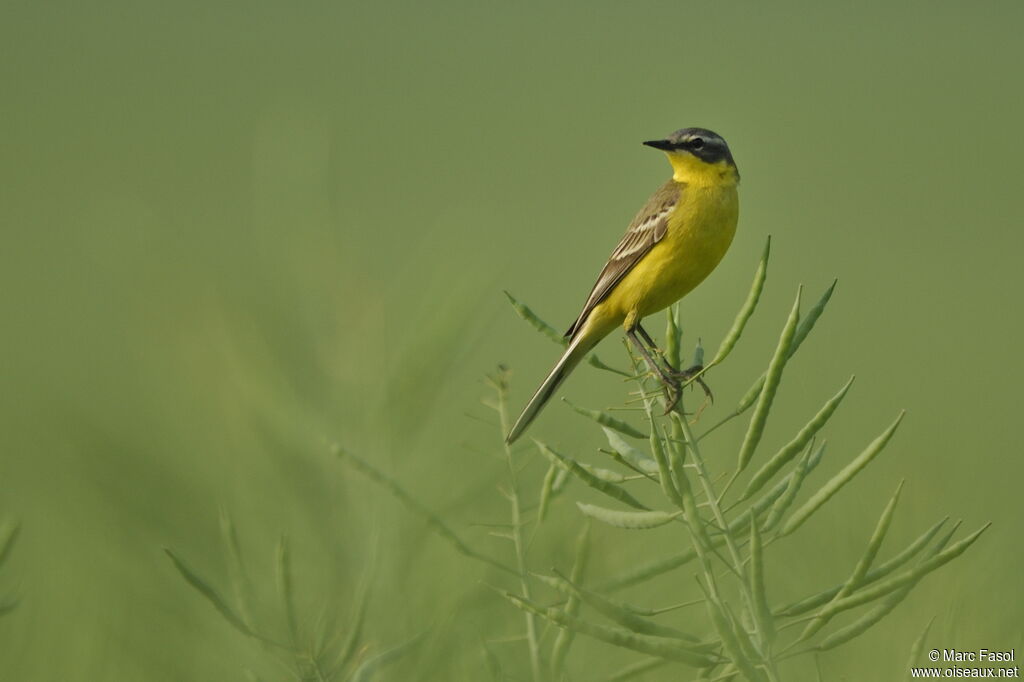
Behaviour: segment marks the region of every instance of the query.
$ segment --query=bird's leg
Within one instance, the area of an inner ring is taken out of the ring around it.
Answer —
[[[650,349],[657,355],[662,358],[666,372],[677,382],[685,383],[695,379],[704,392],[707,399],[713,403],[713,395],[710,389],[700,375],[704,368],[702,364],[696,364],[684,370],[679,370],[672,366],[665,357],[652,338],[640,324],[636,324],[636,330],[649,345]]]
[[[672,371],[675,371],[665,357],[664,354],[650,335],[640,324],[636,324],[636,330],[648,345],[648,348],[661,358],[665,364],[665,367]]]
[[[637,335],[638,331],[646,340],[650,341],[650,336],[637,324],[626,332],[627,336],[637,348],[652,370],[658,374],[667,391],[667,401],[666,414],[676,406],[681,396],[681,389],[679,381],[656,360],[652,352],[658,352],[652,341],[650,349]]]
[[[701,372],[704,370],[704,366],[699,363],[681,371],[675,371],[672,375],[684,384],[694,380],[701,387],[707,399],[712,403],[714,402],[713,393],[701,376]]]

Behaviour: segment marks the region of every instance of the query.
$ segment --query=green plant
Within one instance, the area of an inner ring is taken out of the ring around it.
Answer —
[[[725,417],[698,435],[681,402],[663,415],[667,401],[650,368],[630,354],[631,372],[622,372],[591,356],[593,367],[629,376],[635,388],[632,400],[643,421],[642,429],[607,411],[569,405],[602,429],[613,469],[563,454],[545,442],[535,441],[535,449],[514,451],[504,444],[501,455],[507,470],[502,491],[509,503],[509,522],[495,533],[512,544],[512,565],[471,547],[457,532],[391,478],[353,454],[338,450],[352,466],[388,489],[463,554],[499,570],[511,583],[496,590],[521,611],[531,680],[567,680],[566,657],[577,634],[638,653],[638,661],[606,678],[625,681],[665,665],[680,664],[696,669],[696,680],[782,681],[781,663],[791,658],[828,651],[853,640],[891,612],[925,576],[962,554],[987,529],[987,525],[950,545],[959,523],[940,535],[946,520],[939,521],[904,549],[882,562],[876,561],[892,521],[903,486],[901,481],[884,509],[860,558],[843,582],[789,603],[776,604],[765,576],[765,561],[781,540],[795,533],[884,450],[899,426],[903,413],[834,475],[807,496],[800,495],[827,450],[819,434],[847,395],[852,378],[780,449],[762,462],[757,453],[788,362],[807,338],[831,299],[835,283],[803,314],[799,290],[767,367]],[[591,521],[632,532],[673,524],[685,533],[678,550],[670,556],[640,564],[620,575],[597,582],[587,576]],[[609,506],[577,502],[584,524],[576,542],[575,558],[568,572],[535,573],[531,568],[528,533],[536,533],[572,481],[610,499]],[[616,599],[613,592],[695,564],[698,599],[646,609]],[[704,372],[728,359],[758,305],[767,275],[769,247],[766,243],[748,298]],[[729,471],[713,471],[704,452],[707,436],[749,412],[749,417],[736,458],[714,457],[716,463],[731,462]],[[699,343],[690,362],[681,362],[682,335],[675,310],[669,309],[664,359],[674,367],[704,363]],[[496,399],[485,403],[498,414],[501,440],[508,431],[508,372],[501,367],[489,380]],[[523,475],[539,453],[548,466],[534,500],[524,504]],[[563,340],[528,307],[505,292],[519,316],[557,343]],[[693,614],[688,630],[664,624],[657,616],[685,607],[704,610],[703,618]],[[485,640],[484,658],[494,680],[507,679],[500,659]],[[661,504],[645,502],[651,495],[640,487],[660,490]],[[833,627],[833,618],[853,612],[840,627]],[[543,636],[549,626],[559,633],[553,638]]]
[[[632,480],[659,486],[669,511],[642,506],[621,480],[561,454],[538,440],[537,447],[553,465],[619,503],[610,508],[579,503],[580,512],[595,520],[627,530],[639,530],[674,522],[686,526],[691,546],[667,561],[645,567],[605,584],[605,589],[638,583],[695,561],[711,634],[700,636],[669,630],[639,612],[562,576],[537,576],[547,586],[587,604],[615,623],[616,629],[583,621],[564,608],[544,607],[524,594],[503,593],[515,606],[567,630],[582,633],[653,657],[637,664],[639,671],[672,659],[701,669],[699,679],[744,679],[759,682],[780,681],[779,662],[789,657],[834,649],[860,635],[894,609],[922,578],[963,553],[987,529],[987,525],[949,546],[957,526],[932,543],[945,521],[940,521],[900,553],[880,565],[876,559],[893,517],[903,485],[901,481],[882,513],[860,559],[842,584],[789,604],[771,606],[764,574],[765,550],[796,531],[882,451],[900,425],[903,413],[858,455],[800,504],[795,504],[802,486],[825,452],[825,442],[815,439],[847,394],[852,378],[820,409],[790,441],[749,474],[788,361],[810,333],[831,297],[834,283],[803,317],[799,290],[767,368],[725,418],[698,436],[681,403],[667,415],[659,415],[658,401],[668,404],[649,383],[650,371],[632,357],[638,396],[646,418],[648,453],[627,441],[645,435],[602,412],[578,409],[597,421],[607,436],[612,458],[639,475]],[[749,411],[751,415],[731,475],[719,486],[701,449],[705,436]],[[750,292],[732,327],[706,368],[721,364],[734,348],[758,303],[766,278],[769,249],[767,243]],[[668,315],[666,361],[679,368],[681,334],[674,309]],[[863,605],[869,608],[844,626],[825,632],[833,617]],[[727,503],[728,493],[740,478],[746,478],[746,486]],[[701,364],[703,351],[698,346],[692,364]],[[516,308],[525,319],[533,316],[524,305]]]
[[[0,524],[0,568],[2,568],[10,556],[14,546],[20,534],[21,527],[18,522],[8,520]],[[13,595],[9,595],[0,599],[0,616],[6,615],[12,612],[17,606],[19,602],[18,598]]]
[[[399,659],[420,640],[414,637],[399,645],[371,655],[371,647],[362,639],[372,577],[375,569],[374,561],[367,562],[365,578],[355,594],[349,629],[345,631],[336,628],[338,613],[326,611],[306,628],[297,611],[292,573],[292,560],[287,537],[282,536],[278,542],[275,559],[276,590],[279,600],[274,618],[259,618],[259,609],[235,527],[229,515],[221,511],[221,535],[229,570],[232,599],[228,599],[173,551],[165,548],[166,553],[181,576],[214,607],[224,620],[239,632],[253,639],[284,668],[292,679],[313,682],[370,682],[379,669]],[[259,680],[257,673],[247,669],[250,679]]]

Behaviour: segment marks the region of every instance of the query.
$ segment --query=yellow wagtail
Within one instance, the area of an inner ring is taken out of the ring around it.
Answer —
[[[670,408],[678,401],[681,380],[689,380],[703,368],[697,366],[681,371],[668,365],[649,334],[640,326],[643,317],[666,308],[696,287],[718,265],[733,240],[738,218],[738,170],[725,140],[715,133],[701,128],[685,128],[662,139],[642,143],[666,153],[674,175],[653,194],[634,219],[603,268],[579,316],[565,334],[569,346],[532,397],[506,438],[511,443],[523,433],[565,378],[596,344],[619,325],[670,390]]]

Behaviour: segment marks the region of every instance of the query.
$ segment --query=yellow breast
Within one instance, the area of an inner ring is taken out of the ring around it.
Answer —
[[[666,235],[618,284],[601,305],[600,317],[608,324],[624,324],[627,328],[640,319],[670,305],[688,293],[707,277],[723,258],[734,237],[738,218],[738,193],[734,182],[681,185],[681,200],[670,219]]]

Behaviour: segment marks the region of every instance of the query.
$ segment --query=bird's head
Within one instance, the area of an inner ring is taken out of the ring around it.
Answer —
[[[683,128],[663,139],[647,141],[643,144],[665,152],[673,168],[675,181],[691,184],[719,184],[723,182],[738,182],[739,176],[737,168],[727,144],[721,136],[709,130],[701,128]]]

